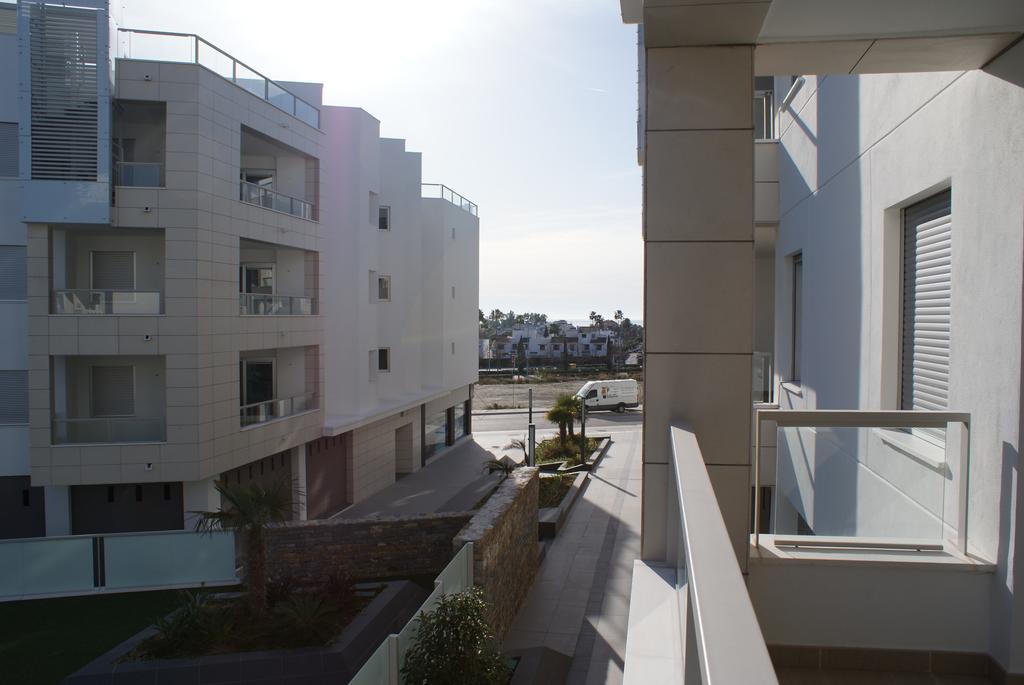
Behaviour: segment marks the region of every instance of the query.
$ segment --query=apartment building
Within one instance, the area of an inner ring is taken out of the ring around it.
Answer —
[[[619,338],[616,330],[597,326],[577,327],[565,321],[558,321],[551,324],[517,324],[504,333],[480,340],[479,359],[510,359],[521,354],[525,358],[556,361],[566,358],[606,358]]]
[[[185,529],[190,511],[220,507],[214,482],[291,482],[296,518],[327,517],[389,484],[468,435],[475,361],[479,226],[476,206],[451,192],[421,185],[421,159],[400,140],[380,138],[378,121],[361,109],[324,105],[321,84],[274,81],[199,37],[116,27],[105,0],[0,3],[0,304],[5,325],[0,342],[0,376],[9,390],[1,404],[0,537]]]
[[[639,25],[639,159],[644,172],[646,366],[642,554],[633,577],[624,682],[776,682],[776,670],[862,669],[981,676],[996,682],[1024,682],[1024,602],[1016,550],[1024,524],[1020,478],[1024,222],[1022,173],[1024,86],[1024,9],[1018,2],[767,2],[659,3],[622,0],[623,19]],[[804,673],[800,682],[825,682],[829,676]]]

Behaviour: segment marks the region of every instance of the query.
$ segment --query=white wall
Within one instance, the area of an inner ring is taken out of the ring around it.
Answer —
[[[780,160],[780,224],[776,254],[776,336],[777,372],[783,381],[790,377],[791,254],[802,251],[804,292],[801,393],[780,392],[783,408],[898,408],[899,279],[897,275],[900,208],[948,187],[952,187],[953,260],[950,409],[972,413],[971,445],[970,550],[1000,564],[992,591],[992,652],[1008,667],[1012,640],[1022,639],[1010,616],[1021,613],[1021,601],[1009,594],[1013,526],[1018,525],[1021,363],[1021,268],[1024,216],[1024,120],[1024,91],[1008,82],[977,72],[810,78],[782,121]],[[848,499],[860,480],[835,480],[835,491],[814,493],[817,500]],[[892,491],[881,500],[862,487],[858,493],[867,509],[884,505]],[[1024,656],[1017,649],[1014,670],[1024,671]]]

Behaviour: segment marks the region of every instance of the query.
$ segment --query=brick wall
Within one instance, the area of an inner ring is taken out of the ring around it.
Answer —
[[[539,471],[535,468],[519,468],[501,484],[498,489],[453,540],[454,549],[458,550],[467,542],[474,542],[474,582],[484,589],[485,595],[491,605],[489,621],[499,640],[505,636],[532,585],[539,565],[538,520]]]
[[[267,533],[268,566],[271,577],[289,576],[299,585],[318,585],[332,573],[344,574],[355,580],[422,575],[433,576],[440,572],[452,557],[452,540],[471,518],[471,512],[368,519],[342,519],[290,522],[273,527]]]

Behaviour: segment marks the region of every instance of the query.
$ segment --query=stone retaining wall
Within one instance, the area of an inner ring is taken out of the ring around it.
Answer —
[[[483,588],[487,599],[491,605],[489,621],[499,640],[503,639],[528,593],[539,567],[538,518],[539,472],[537,468],[519,468],[513,472],[453,540],[454,549],[458,550],[467,542],[474,542],[474,582]]]
[[[320,585],[331,574],[343,575],[353,580],[437,575],[452,557],[452,540],[471,518],[472,512],[461,512],[360,519],[341,519],[291,522],[270,528],[266,534],[269,577],[288,577],[298,586]]]

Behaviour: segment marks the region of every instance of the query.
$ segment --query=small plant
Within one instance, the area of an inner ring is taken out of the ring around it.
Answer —
[[[402,672],[405,682],[411,685],[495,685],[507,683],[509,676],[509,670],[496,646],[494,637],[485,617],[487,605],[480,588],[474,587],[459,593],[443,595],[435,609],[419,616],[415,641],[406,654]]]
[[[355,602],[356,598],[353,592],[352,587],[353,583],[351,578],[345,573],[341,571],[337,571],[328,575],[323,584],[323,596],[340,610],[344,611],[350,608]]]
[[[270,578],[267,582],[267,604],[271,608],[282,602],[288,601],[292,596],[295,583],[293,578],[289,576],[276,576]]]
[[[509,444],[504,447],[504,449],[518,449],[522,451],[523,455],[523,464],[527,463],[529,458],[529,444],[525,436],[521,439],[512,439]]]
[[[278,621],[280,633],[286,640],[296,645],[315,643],[324,645],[333,636],[337,609],[334,605],[315,595],[298,595],[274,608],[274,614]]]
[[[209,604],[209,595],[204,593],[183,591],[181,595],[183,600],[181,606],[170,614],[157,619],[154,623],[157,633],[157,639],[154,643],[152,651],[155,656],[159,657],[172,654],[182,649],[186,649],[197,640],[201,638],[201,626],[203,619],[203,613]]]
[[[488,474],[498,473],[502,473],[502,480],[506,479],[511,475],[513,471],[521,465],[508,458],[502,458],[500,459],[490,459],[484,463],[484,467]]]

